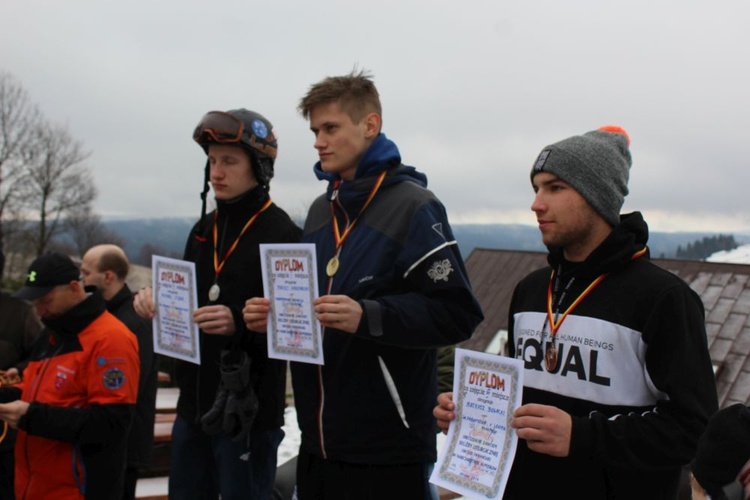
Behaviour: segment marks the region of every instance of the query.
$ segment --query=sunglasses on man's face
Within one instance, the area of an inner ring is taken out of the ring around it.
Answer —
[[[203,117],[195,129],[193,135],[193,139],[200,144],[208,142],[225,143],[235,143],[239,142],[244,131],[244,123],[236,117],[228,113],[220,111],[211,111]]]

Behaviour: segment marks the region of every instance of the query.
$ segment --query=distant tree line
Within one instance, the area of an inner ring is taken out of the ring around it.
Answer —
[[[181,259],[182,257],[182,253],[172,252],[160,246],[149,243],[144,243],[136,255],[130,257],[132,263],[147,267],[151,267],[152,263],[152,256],[156,255],[166,257]]]
[[[702,260],[717,252],[731,250],[739,246],[733,235],[720,235],[705,237],[692,243],[688,243],[686,247],[678,246],[675,256],[677,259],[696,260]]]
[[[0,249],[6,256],[5,270],[0,269],[0,284],[7,288],[14,288],[20,284],[30,260],[49,251],[58,251],[79,257],[91,246],[101,243],[112,243],[125,247],[120,234],[105,225],[92,208],[97,195],[91,171],[83,163],[91,156],[81,141],[75,139],[67,127],[49,122],[30,98],[23,86],[10,73],[0,70]],[[735,249],[738,245],[733,235],[719,235],[704,238],[677,248],[675,256],[680,259],[704,259],[717,251]],[[176,252],[167,250],[151,241],[143,241],[130,258],[133,263],[150,267],[152,254],[179,258]],[[533,241],[538,245],[537,235],[535,231]]]

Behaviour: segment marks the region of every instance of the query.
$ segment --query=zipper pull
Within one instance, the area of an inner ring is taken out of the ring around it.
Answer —
[[[331,201],[335,201],[337,199],[338,195],[339,188],[341,184],[341,180],[336,180],[338,181],[335,181],[331,198]]]

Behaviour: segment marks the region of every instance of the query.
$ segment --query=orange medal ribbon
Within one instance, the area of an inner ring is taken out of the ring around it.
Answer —
[[[219,262],[217,249],[218,231],[218,208],[216,209],[213,226],[213,237],[214,251],[213,255],[214,259],[214,266],[216,278],[214,283],[209,290],[209,299],[213,302],[218,299],[220,291],[217,281],[220,273],[230,255],[232,254],[242,237],[259,216],[263,212],[270,207],[273,200],[269,197],[265,204],[246,222],[240,233],[226,252],[221,262]]]
[[[381,186],[387,172],[384,170],[379,176],[370,193],[366,201],[355,218],[346,227],[343,234],[341,234],[335,212],[334,201],[331,201],[332,222],[334,238],[336,245],[336,253],[329,261],[326,267],[326,273],[329,277],[333,277],[336,273],[339,267],[339,261],[338,257],[339,251],[344,242],[351,232],[359,218],[370,203]]]
[[[543,343],[545,326],[549,323],[550,327],[550,336],[551,342],[547,347],[545,351],[545,361],[548,371],[553,371],[557,366],[558,361],[557,356],[556,335],[563,322],[566,318],[594,288],[600,284],[606,277],[609,273],[604,273],[597,277],[570,305],[558,319],[559,310],[553,313],[553,283],[556,272],[552,269],[547,292],[547,315],[543,325],[541,334]],[[632,261],[644,255],[647,251],[647,246],[630,256]],[[567,289],[571,282],[568,283]]]

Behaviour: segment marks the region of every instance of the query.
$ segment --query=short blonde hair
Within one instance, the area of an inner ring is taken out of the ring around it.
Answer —
[[[351,119],[354,124],[358,123],[366,116],[371,113],[375,113],[382,117],[382,109],[378,92],[372,79],[372,75],[364,70],[357,71],[356,67],[352,72],[345,76],[328,77],[317,83],[311,85],[306,95],[300,99],[297,109],[305,119],[309,120],[311,111],[317,106],[331,102],[338,102],[340,107]]]

